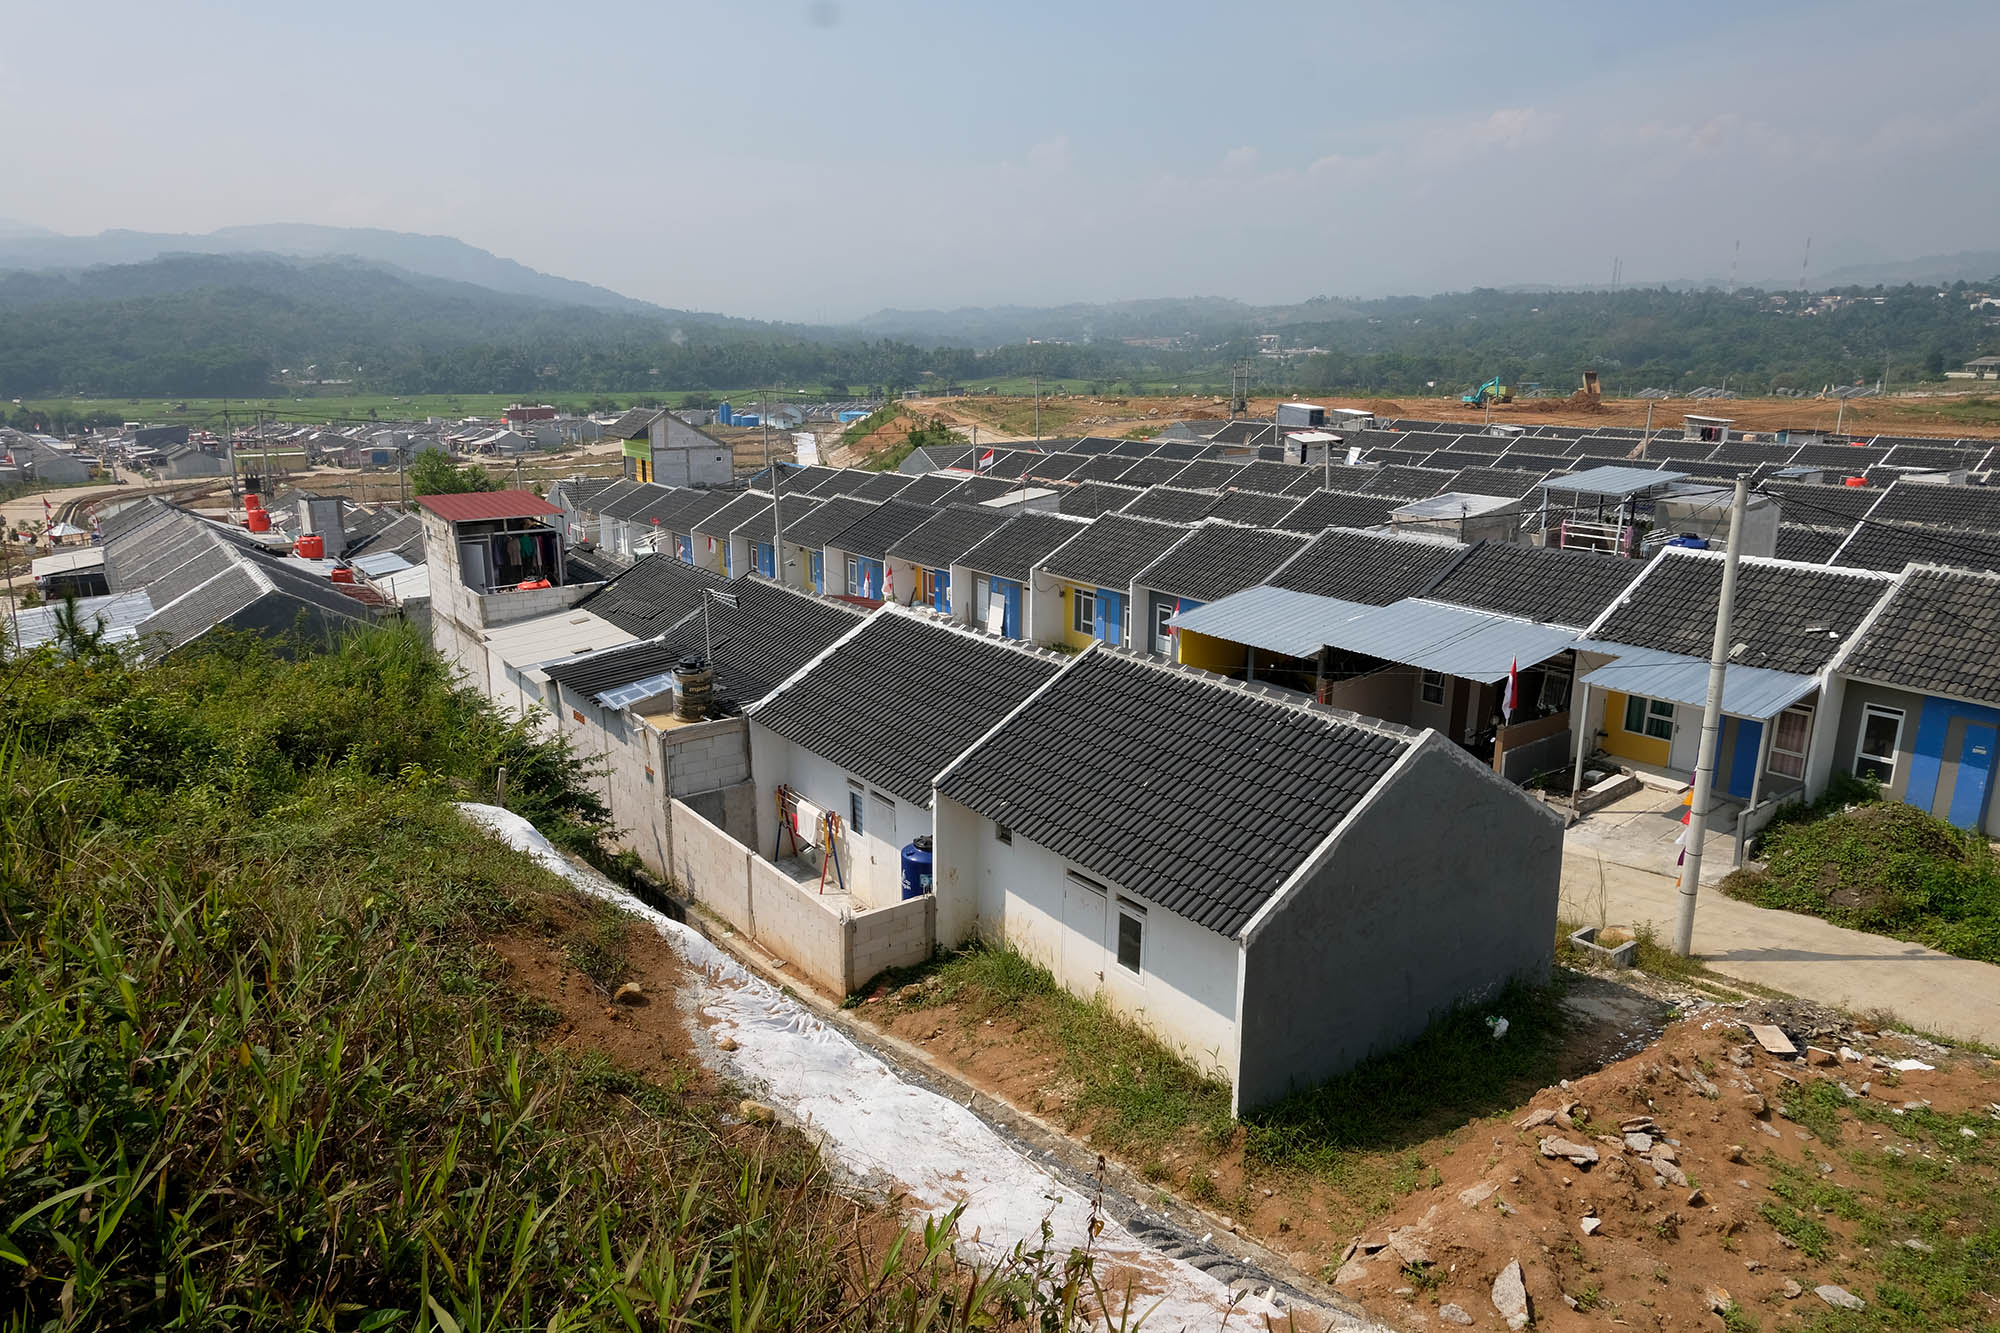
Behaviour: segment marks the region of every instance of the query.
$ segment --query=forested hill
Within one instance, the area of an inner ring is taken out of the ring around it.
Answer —
[[[1469,293],[1363,302],[1320,300],[1266,310],[1213,299],[1065,308],[1053,341],[1011,337],[1025,310],[959,324],[961,346],[948,346],[947,320],[879,321],[843,328],[782,325],[660,309],[601,309],[500,292],[364,261],[197,254],[64,272],[0,272],[0,397],[254,396],[271,392],[283,372],[388,393],[721,390],[755,385],[893,390],[999,376],[1226,390],[1231,365],[1250,361],[1258,389],[1391,394],[1470,386],[1490,378],[1568,393],[1586,367],[1600,371],[1611,393],[1724,384],[1753,394],[1878,379],[1907,384],[2000,349],[2000,333],[1968,284],[1846,290],[1838,294],[1633,290]],[[1258,333],[1278,333],[1287,356],[1259,357]]]

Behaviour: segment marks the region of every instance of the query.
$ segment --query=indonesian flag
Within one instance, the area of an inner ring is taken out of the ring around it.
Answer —
[[[995,451],[989,448],[981,453],[977,459],[976,470],[983,471],[991,467],[995,461]]]
[[[1503,702],[1503,714],[1509,718],[1520,705],[1520,692],[1518,668],[1518,658],[1511,659]]]
[[[706,535],[706,551],[711,554],[715,551],[715,538],[711,535]]]
[[[1177,637],[1177,626],[1170,620],[1166,627],[1166,632],[1169,637]],[[1176,618],[1181,614],[1183,607],[1182,599],[1177,597],[1174,612]]]
[[[893,585],[893,567],[884,565],[883,596],[885,600],[893,601],[896,597]]]
[[[873,599],[875,595],[873,587],[873,571],[864,571],[862,592],[864,597]]]

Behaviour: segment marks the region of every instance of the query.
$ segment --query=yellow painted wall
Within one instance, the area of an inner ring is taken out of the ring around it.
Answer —
[[[1605,691],[1603,750],[1609,754],[1656,766],[1666,766],[1670,758],[1670,740],[1625,731],[1625,714],[1628,695],[1615,691]]]
[[[1078,633],[1074,628],[1074,598],[1078,585],[1064,583],[1061,587],[1062,611],[1062,641],[1065,646],[1078,651],[1086,649],[1096,640],[1093,633]]]
[[[1175,636],[1177,647],[1177,660],[1182,664],[1219,673],[1240,672],[1245,668],[1246,650],[1242,644],[1181,629]]]

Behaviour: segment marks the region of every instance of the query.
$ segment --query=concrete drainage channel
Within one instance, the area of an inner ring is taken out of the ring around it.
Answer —
[[[1385,1328],[1359,1307],[1262,1246],[1228,1231],[1221,1219],[1177,1201],[1151,1209],[1138,1200],[1159,1195],[1159,1191],[1122,1166],[1102,1157],[1046,1122],[1001,1102],[931,1063],[919,1048],[865,1024],[820,996],[792,984],[783,966],[745,938],[696,909],[688,913],[688,923],[738,960],[892,1069],[908,1082],[967,1108],[1024,1157],[1037,1162],[1081,1198],[1098,1197],[1102,1212],[1148,1248],[1197,1269],[1238,1296],[1261,1296],[1291,1312],[1316,1314],[1328,1328],[1368,1333]]]

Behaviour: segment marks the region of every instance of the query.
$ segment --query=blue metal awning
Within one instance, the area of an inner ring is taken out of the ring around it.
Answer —
[[[1581,641],[1577,646],[1580,651],[1615,655],[1616,660],[1586,673],[1581,679],[1585,685],[1700,707],[1706,703],[1710,664],[1706,659],[1606,642]],[[1731,716],[1760,721],[1774,717],[1812,691],[1818,685],[1818,677],[1758,667],[1730,665],[1725,674],[1722,711]]]

